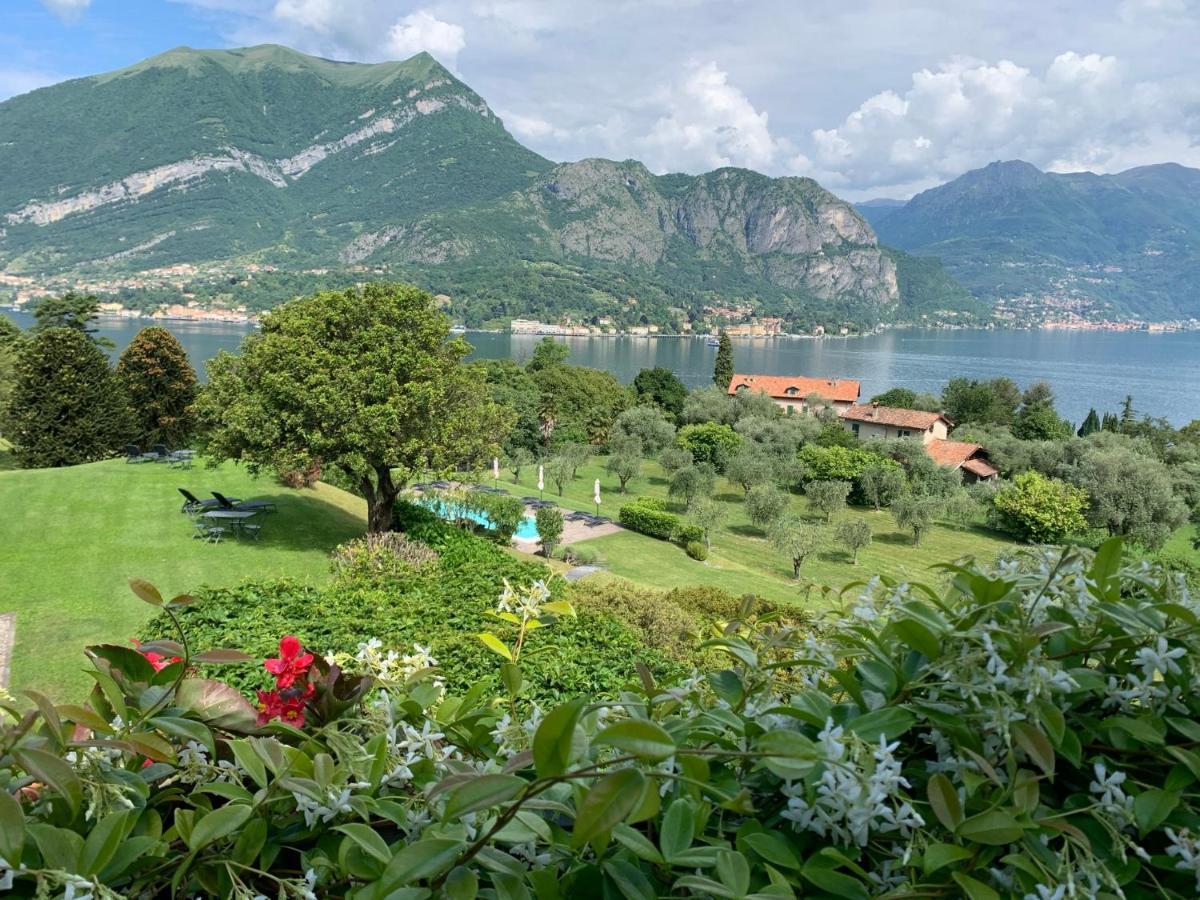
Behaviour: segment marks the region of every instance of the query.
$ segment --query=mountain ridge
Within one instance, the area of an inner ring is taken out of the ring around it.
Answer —
[[[922,281],[921,296],[902,295],[897,269],[910,264],[906,256],[882,250],[867,222],[847,204],[806,178],[773,178],[743,169],[657,176],[635,161],[584,160],[557,165],[517,143],[484,99],[426,53],[396,62],[365,64],[319,59],[274,44],[231,50],[173,49],[120,70],[54,85],[0,103],[0,253],[0,266],[10,272],[130,271],[188,262],[228,260],[282,267],[374,266],[427,283],[451,283],[468,303],[481,287],[462,273],[486,263],[515,278],[552,267],[586,272],[587,287],[568,299],[575,308],[609,275],[622,291],[649,296],[659,318],[669,309],[737,299],[802,322],[820,316],[874,324],[924,309],[972,307],[971,299],[942,272]],[[619,300],[615,287],[603,300]]]
[[[1063,306],[1080,303],[1111,315],[1166,318],[1200,316],[1200,302],[1194,285],[1200,283],[1200,171],[1173,162],[1141,166],[1113,174],[1044,172],[1024,160],[997,161],[918,194],[903,206],[874,219],[880,239],[914,254],[940,257],[948,270],[979,297],[992,302],[1044,297]]]

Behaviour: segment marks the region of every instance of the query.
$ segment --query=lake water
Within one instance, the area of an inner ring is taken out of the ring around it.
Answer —
[[[1157,334],[1139,332],[938,330],[904,329],[861,338],[734,340],[735,363],[738,372],[861,379],[865,398],[897,385],[936,393],[952,377],[988,378],[1006,375],[1022,386],[1043,378],[1054,386],[1061,413],[1079,423],[1090,408],[1117,411],[1125,395],[1132,394],[1138,412],[1164,417],[1178,426],[1200,417],[1200,332]],[[605,369],[627,383],[644,367],[662,366],[673,370],[689,387],[709,383],[716,351],[699,338],[573,337],[560,339],[569,346],[573,363]],[[162,323],[178,336],[201,374],[204,362],[221,349],[234,350],[249,329],[236,326],[172,322]],[[527,359],[540,338],[536,336],[473,332],[467,335],[477,357]],[[104,319],[98,329],[122,350],[145,322],[140,320]],[[4,313],[27,328],[33,317],[22,313]]]

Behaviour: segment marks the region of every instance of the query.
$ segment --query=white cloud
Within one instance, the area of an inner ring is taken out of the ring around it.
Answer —
[[[731,165],[762,169],[772,169],[780,153],[787,153],[788,147],[770,134],[767,113],[758,111],[744,93],[729,81],[728,74],[712,61],[693,66],[683,79],[658,92],[656,99],[662,110],[646,135],[632,141],[648,166],[655,171],[680,170],[696,171]]]
[[[508,129],[516,136],[521,139],[534,140],[551,140],[562,141],[569,140],[573,134],[567,129],[557,127],[546,119],[536,115],[526,115],[509,111],[499,111],[498,114]]]
[[[388,47],[397,57],[407,57],[423,51],[429,52],[451,68],[456,68],[458,54],[465,46],[465,30],[459,25],[442,21],[426,10],[420,10],[402,18],[391,27],[388,36]]]
[[[1169,146],[1179,162],[1200,162],[1197,135],[1183,131],[1188,103],[1195,107],[1199,94],[1188,86],[1131,82],[1116,57],[1070,52],[1059,54],[1041,74],[1007,60],[992,64],[965,58],[952,59],[935,70],[916,71],[906,92],[884,91],[863,102],[836,127],[812,132],[814,174],[834,187],[851,187],[857,190],[911,188],[936,183],[993,160],[1019,158],[1053,170],[1113,171],[1152,160]]]
[[[63,76],[42,71],[0,67],[0,101],[63,80]]]
[[[77,20],[90,5],[91,0],[41,0],[42,4],[55,15],[65,22],[71,22]]]

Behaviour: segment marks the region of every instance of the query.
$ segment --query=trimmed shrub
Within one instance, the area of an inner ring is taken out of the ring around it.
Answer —
[[[682,521],[678,515],[641,501],[623,505],[619,508],[618,521],[624,527],[645,535],[668,541],[672,540],[680,527]]]
[[[673,534],[672,540],[676,543],[684,547],[692,543],[704,543],[704,533],[702,528],[698,525],[684,522],[681,520],[680,524]]]
[[[707,546],[701,541],[689,541],[685,547],[685,552],[692,560],[703,561],[707,559],[708,553]]]
[[[741,436],[728,425],[707,422],[708,423],[686,425],[678,431],[677,442],[678,446],[691,452],[694,463],[709,463],[718,473],[723,472],[728,461],[736,454],[742,443]]]

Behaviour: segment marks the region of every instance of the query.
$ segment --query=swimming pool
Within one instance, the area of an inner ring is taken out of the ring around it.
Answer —
[[[419,502],[443,519],[459,519],[466,518],[490,529],[495,527],[492,521],[483,513],[439,500],[422,498]],[[525,515],[514,533],[514,537],[523,540],[538,540],[539,536],[534,516]]]

